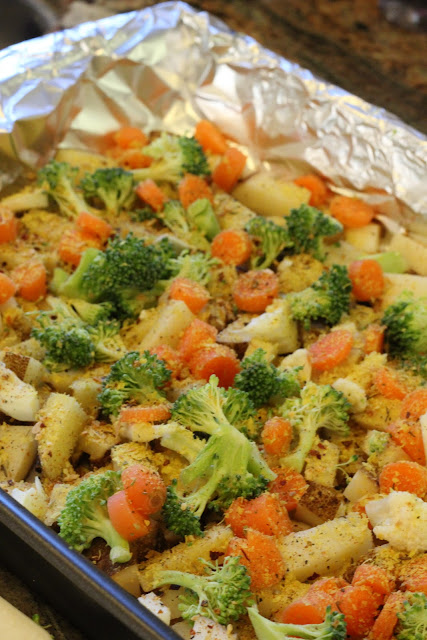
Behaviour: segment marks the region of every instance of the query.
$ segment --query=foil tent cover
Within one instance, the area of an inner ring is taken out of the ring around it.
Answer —
[[[191,134],[197,121],[202,117],[212,120],[236,143],[249,153],[249,170],[272,169],[279,173],[314,169],[332,180],[338,192],[351,194],[373,187],[387,191],[387,196],[361,196],[384,204],[384,211],[402,223],[420,215],[427,216],[427,138],[388,112],[313,76],[310,72],[262,47],[252,38],[232,31],[221,21],[182,2],[166,2],[143,10],[118,15],[15,45],[0,52],[0,188],[13,181],[24,167],[37,168],[51,157],[57,147],[99,149],[106,134],[128,123],[148,131],[161,129],[180,134]]]

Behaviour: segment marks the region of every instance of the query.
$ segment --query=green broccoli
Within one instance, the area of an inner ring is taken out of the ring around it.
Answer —
[[[208,251],[210,247],[209,243],[201,231],[197,227],[195,223],[189,218],[186,211],[180,202],[172,199],[166,202],[162,212],[158,214],[159,219],[180,239],[191,246],[204,251]]]
[[[135,186],[134,178],[132,173],[116,166],[115,168],[102,168],[98,169],[92,174],[87,173],[79,184],[87,200],[98,200],[102,201],[108,213],[118,216],[123,209],[128,209],[132,204],[135,198],[134,186]]]
[[[258,417],[254,404],[249,395],[243,390],[231,387],[223,392],[224,401],[222,407],[225,416],[229,422],[246,436],[249,440],[257,440],[262,427],[262,423]]]
[[[195,459],[181,471],[178,481],[178,487],[184,491],[176,491],[183,510],[189,510],[199,519],[208,505],[215,510],[225,510],[237,496],[249,498],[254,497],[264,491],[267,485],[275,476],[264,461],[255,444],[229,422],[224,414],[223,407],[226,401],[223,390],[218,387],[218,378],[211,376],[209,383],[199,388],[192,389],[178,398],[172,409],[172,419],[182,424],[193,431],[204,433],[210,437]],[[175,531],[176,521],[170,515],[167,501],[164,513],[167,525],[170,530]],[[182,524],[179,520],[178,526],[182,530]]]
[[[390,434],[381,431],[375,430],[369,430],[364,440],[363,444],[364,450],[369,456],[378,453],[382,453],[386,448],[390,442],[391,438]]]
[[[399,620],[398,631],[396,636],[397,640],[425,640],[427,637],[427,597],[425,593],[418,592],[408,594],[408,600],[404,602],[404,607],[403,612],[397,614]]]
[[[235,387],[244,391],[248,394],[256,408],[269,404],[276,404],[283,401],[286,397],[299,395],[300,391],[300,385],[297,377],[298,369],[292,369],[285,371],[279,371],[273,364],[268,362],[264,349],[257,349],[250,355],[244,358],[241,363],[241,370],[236,376],[234,382]]]
[[[331,612],[331,608],[329,605],[326,610],[326,616],[324,622],[316,624],[302,624],[280,623],[272,621],[260,615],[256,607],[251,605],[247,610],[258,640],[290,640],[294,638],[299,638],[307,640],[346,640],[347,634],[347,627],[344,614],[336,612]]]
[[[290,304],[291,314],[294,320],[302,322],[304,328],[309,329],[312,322],[320,320],[331,327],[339,322],[343,314],[348,313],[350,306],[350,297],[352,286],[347,267],[333,264],[330,270],[324,272],[316,282],[302,291],[288,294],[288,299]]]
[[[131,555],[128,542],[122,538],[114,528],[109,518],[106,504],[109,497],[122,488],[120,474],[114,471],[109,470],[102,473],[93,473],[70,490],[67,495],[65,505],[60,514],[58,521],[60,530],[59,534],[69,546],[76,550],[81,551],[90,547],[92,541],[96,538],[103,538],[110,548],[110,558],[112,562],[124,563],[131,559]]]
[[[343,225],[334,218],[307,204],[303,204],[297,209],[292,209],[290,214],[286,219],[288,234],[293,246],[292,245],[291,254],[307,253],[312,255],[317,259],[323,261],[325,258],[324,238],[333,236],[343,231]]]
[[[209,164],[201,146],[194,137],[187,138],[171,135],[164,132],[150,144],[143,148],[143,154],[149,156],[154,159],[153,163],[147,168],[137,169],[133,170],[134,179],[139,180],[152,179],[156,181],[166,181],[177,183],[183,177],[185,173],[190,173],[195,175],[206,176],[210,174]]]
[[[201,576],[174,570],[164,570],[157,573],[154,579],[154,588],[172,584],[187,588],[185,594],[180,597],[179,609],[184,619],[192,620],[197,615],[205,617],[224,625],[237,620],[246,613],[246,607],[254,601],[250,589],[250,577],[246,568],[240,562],[239,557],[226,556],[222,565],[199,559],[205,568],[207,575]]]
[[[386,347],[390,355],[397,358],[407,365],[415,368],[425,376],[427,372],[427,298],[421,298],[415,299],[412,293],[406,292],[399,297],[400,298],[386,309],[381,321],[385,328],[385,339]]]
[[[191,224],[193,224],[210,242],[221,230],[219,223],[210,201],[206,198],[200,198],[191,204],[187,209],[187,216]]]
[[[157,404],[163,402],[165,397],[163,388],[170,378],[171,372],[166,367],[164,361],[146,351],[142,355],[136,351],[128,353],[112,365],[109,373],[103,380],[102,389],[98,397],[99,401],[104,412],[109,415],[118,415],[122,404],[130,400],[134,401],[140,404]]]
[[[282,416],[290,421],[296,432],[298,443],[294,451],[281,460],[282,465],[296,469],[299,473],[303,469],[306,458],[313,445],[317,431],[323,429],[333,433],[345,436],[349,434],[348,422],[350,405],[343,394],[329,385],[318,385],[309,381],[302,390],[300,398],[287,399],[282,406],[280,411]]]
[[[251,258],[251,269],[263,269],[269,267],[284,249],[292,246],[287,229],[262,216],[256,216],[247,222],[245,229],[250,235],[254,237],[257,243],[257,250],[254,251]]]
[[[400,252],[396,251],[388,251],[375,254],[369,254],[361,256],[360,259],[365,259],[376,260],[380,265],[385,273],[394,273],[401,274],[407,272],[409,267],[407,262]]]
[[[178,257],[170,259],[168,265],[171,272],[171,278],[181,277],[193,280],[203,285],[207,285],[211,278],[211,268],[218,263],[217,259],[209,257],[209,255],[201,252],[191,253],[188,251],[183,251]]]
[[[175,479],[172,484],[167,489],[167,495],[166,500],[162,508],[162,515],[168,528],[177,535],[183,537],[192,535],[193,536],[202,537],[204,534],[201,528],[199,517],[196,516],[189,505],[183,504],[182,500],[178,494],[177,489],[177,482]]]
[[[68,163],[64,162],[58,162],[53,160],[38,171],[37,178],[38,182],[47,194],[53,198],[57,203],[62,214],[69,218],[74,219],[83,211],[88,211],[88,205],[79,191],[75,183],[76,176],[79,170]]]

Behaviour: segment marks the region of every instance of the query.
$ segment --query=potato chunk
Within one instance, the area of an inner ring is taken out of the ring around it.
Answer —
[[[31,426],[2,424],[0,427],[0,481],[7,480],[12,480],[17,481],[24,480],[31,468],[35,460],[37,449],[36,443]]]

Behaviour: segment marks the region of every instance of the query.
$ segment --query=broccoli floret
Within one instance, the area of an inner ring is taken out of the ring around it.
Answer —
[[[148,220],[158,219],[158,215],[156,211],[148,205],[146,205],[141,208],[134,209],[129,212],[130,219],[134,222],[144,222]]]
[[[136,351],[128,353],[112,365],[109,373],[103,380],[102,389],[98,398],[104,412],[109,415],[117,416],[122,405],[125,401],[132,400],[140,404],[156,404],[164,402],[164,395],[163,388],[170,378],[171,372],[166,367],[164,361],[146,351],[142,355]]]
[[[326,616],[324,622],[316,624],[301,624],[281,623],[275,622],[261,616],[255,606],[251,606],[247,610],[258,640],[290,640],[293,638],[299,638],[309,640],[345,640],[347,636],[347,627],[344,614],[336,612],[331,612],[331,608],[329,605],[326,610]]]
[[[306,204],[302,204],[298,209],[292,209],[290,214],[286,219],[288,233],[293,246],[291,252],[292,254],[307,253],[312,255],[317,259],[323,261],[325,258],[324,238],[333,236],[343,231],[343,225],[332,217],[323,213],[319,210]]]
[[[369,455],[372,455],[377,453],[381,453],[385,450],[389,443],[391,438],[390,434],[376,430],[370,430],[365,438],[363,443],[365,452]]]
[[[210,242],[221,230],[219,223],[210,201],[206,198],[200,198],[190,205],[187,210],[187,216],[190,221]]]
[[[90,547],[92,541],[96,538],[102,538],[111,547],[110,554],[111,561],[121,563],[129,561],[132,555],[129,548],[129,543],[120,536],[113,526],[109,518],[106,504],[109,497],[122,488],[119,472],[109,470],[103,473],[94,473],[71,489],[67,495],[65,506],[61,512],[58,521],[60,529],[59,535],[66,541],[68,545],[76,550],[81,551]]]
[[[96,258],[101,259],[103,251],[93,248],[88,248],[83,252],[78,266],[71,275],[59,268],[55,269],[51,285],[52,291],[57,295],[62,295],[69,298],[88,299],[89,293],[84,290],[82,280],[84,275],[88,270]]]
[[[87,173],[81,181],[80,186],[83,191],[85,197],[90,200],[95,199],[101,200],[104,204],[107,212],[114,215],[119,215],[122,209],[128,209],[132,204],[135,198],[134,185],[134,178],[132,173],[116,166],[115,168],[104,168],[98,169],[92,174]]]
[[[399,620],[397,640],[425,640],[427,637],[427,598],[426,594],[419,592],[408,594],[408,600],[404,602],[403,612],[397,614]]]
[[[79,192],[75,184],[75,180],[79,169],[65,162],[51,161],[38,171],[37,178],[44,191],[56,201],[62,214],[69,218],[74,219],[83,211],[87,210],[88,206],[83,197]]]
[[[201,576],[174,570],[164,570],[157,573],[154,579],[154,588],[172,584],[185,587],[187,591],[180,598],[179,608],[184,619],[190,620],[198,615],[208,618],[225,625],[237,620],[246,613],[246,607],[254,601],[250,589],[250,577],[246,568],[240,562],[239,557],[226,556],[222,566],[200,559],[205,568],[207,575]]]
[[[191,221],[181,203],[177,200],[172,199],[165,203],[163,210],[158,216],[169,229],[179,238],[190,245],[201,250],[208,251],[210,247],[209,243],[193,221]]]
[[[348,313],[350,306],[350,295],[352,290],[352,286],[347,267],[339,265],[333,265],[329,271],[325,271],[315,283],[309,287],[299,292],[288,294],[292,318],[303,323],[304,328],[309,329],[312,321],[320,320],[331,327],[340,321],[343,314]]]
[[[187,278],[195,281],[201,284],[205,285],[209,283],[211,276],[211,268],[218,263],[217,259],[209,257],[206,253],[197,252],[192,254],[188,251],[184,251],[177,258],[171,258],[168,264],[171,271],[171,278],[180,277]]]
[[[322,428],[330,432],[344,436],[349,434],[348,424],[350,405],[343,394],[329,385],[318,385],[309,381],[302,390],[300,398],[287,399],[281,407],[281,415],[290,421],[296,432],[298,443],[294,452],[281,459],[281,465],[294,468],[300,473],[303,469],[306,457],[312,448],[317,431]]]
[[[217,510],[225,510],[237,496],[251,498],[262,493],[270,480],[274,479],[275,475],[262,458],[255,444],[229,422],[224,414],[223,407],[226,399],[222,390],[218,388],[218,378],[211,376],[209,383],[199,388],[192,389],[178,398],[172,409],[172,419],[182,424],[193,431],[209,435],[207,442],[194,461],[182,470],[179,477],[179,488],[184,488],[182,492],[177,490],[178,497],[181,501],[181,508],[189,510],[199,519],[207,506]],[[166,519],[167,527],[174,531],[174,522]]]
[[[297,377],[298,369],[293,369],[285,371],[280,371],[273,364],[268,362],[264,349],[257,349],[250,355],[244,358],[241,363],[241,371],[236,375],[234,383],[235,387],[244,391],[248,394],[254,405],[257,408],[267,404],[276,404],[283,401],[287,397],[300,395],[300,385]]]
[[[262,427],[262,423],[258,417],[254,404],[249,396],[249,394],[242,390],[230,387],[229,389],[223,391],[224,398],[224,402],[222,407],[224,414],[229,422],[246,436],[249,440],[257,440]]]
[[[171,135],[166,133],[163,133],[151,143],[142,149],[144,154],[154,159],[153,163],[147,168],[137,169],[132,172],[136,180],[143,180],[148,178],[158,181],[167,181],[176,183],[182,178],[185,173],[190,173],[195,175],[206,176],[210,174],[209,164],[201,146],[195,138],[180,137]]]
[[[380,265],[385,273],[396,273],[401,274],[407,272],[409,267],[407,262],[400,252],[396,251],[388,251],[380,253],[363,255],[360,259],[367,259],[376,260]]]
[[[98,362],[112,362],[117,361],[126,354],[127,350],[119,334],[120,328],[120,323],[114,320],[106,322],[99,322],[95,327],[91,327],[87,329],[94,346],[94,359]]]
[[[404,363],[417,369],[425,375],[427,371],[427,298],[415,299],[412,293],[406,292],[394,303],[386,309],[381,322],[386,327],[385,334],[386,347],[390,355],[399,359]]]
[[[175,479],[172,484],[167,489],[167,497],[162,509],[162,515],[168,528],[177,535],[183,537],[191,535],[199,537],[204,535],[200,525],[200,520],[187,505],[183,503],[177,492],[177,482]]]
[[[257,250],[254,251],[251,258],[251,269],[263,269],[269,267],[283,250],[292,246],[287,229],[261,216],[257,216],[249,220],[245,226],[245,230],[254,237],[258,244]]]
[[[62,323],[61,325],[45,326],[43,319],[39,316],[38,321],[43,328],[33,328],[31,336],[37,339],[46,350],[46,352],[43,362],[47,369],[51,371],[61,371],[70,368],[83,368],[89,366],[94,362],[95,354],[95,349],[91,337],[85,328],[73,326],[68,323]]]

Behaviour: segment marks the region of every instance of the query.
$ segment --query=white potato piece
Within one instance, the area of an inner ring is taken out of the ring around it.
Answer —
[[[177,300],[169,300],[153,319],[151,327],[140,343],[139,350],[141,351],[148,350],[160,344],[166,344],[174,348],[178,345],[179,340],[182,333],[192,321],[195,317],[194,315],[183,301]]]
[[[326,487],[333,487],[335,483],[335,478],[340,455],[339,447],[336,444],[326,440],[320,440],[316,435],[316,439],[306,459],[306,465],[304,471],[304,476],[308,482],[315,482]]]
[[[76,445],[86,423],[87,415],[75,398],[64,394],[56,393],[51,393],[39,414],[38,431],[36,437],[38,441],[38,451],[43,472],[48,478],[53,479],[59,477],[65,465],[68,461]]]
[[[344,235],[345,240],[362,253],[373,254],[377,253],[379,249],[381,234],[381,228],[379,224],[375,223],[371,223],[360,228],[346,229]]]
[[[14,372],[9,369],[0,361],[0,410],[6,415],[23,422],[34,422],[40,406],[38,394],[36,390],[33,386],[22,381]]]
[[[17,353],[6,351],[3,356],[3,361],[6,367],[15,373],[22,381],[35,387],[40,386],[45,380],[48,374],[46,369],[41,362],[32,357]]]
[[[344,497],[351,502],[356,502],[364,496],[378,494],[378,485],[374,476],[368,472],[365,468],[361,468],[356,472],[343,492]]]
[[[409,274],[386,274],[385,280],[386,284],[385,290],[381,302],[382,309],[384,309],[396,301],[401,294],[405,292],[413,292],[414,298],[427,297],[427,278],[421,275]]]
[[[282,360],[278,368],[281,372],[294,367],[302,367],[298,373],[298,378],[303,385],[311,379],[312,368],[307,349],[301,348],[286,356]]]
[[[237,636],[233,633],[225,626],[203,616],[196,616],[194,622],[191,637],[192,640],[237,640]]]
[[[364,389],[359,385],[353,381],[347,378],[338,378],[332,385],[335,389],[343,394],[351,406],[350,412],[357,413],[364,411],[367,406],[367,397]]]
[[[422,276],[427,276],[427,247],[405,235],[401,234],[394,234],[391,239],[389,246],[390,251],[399,251],[408,264],[408,267],[416,273]]]
[[[52,636],[47,631],[9,603],[4,599],[0,597],[0,637],[9,640],[51,640]]]
[[[250,209],[229,194],[224,192],[214,194],[214,208],[220,225],[222,229],[244,229],[245,226],[256,214]]]
[[[2,424],[0,427],[0,480],[10,480],[19,481],[25,479],[35,460],[37,452],[37,447],[31,426]]]
[[[165,624],[170,625],[171,617],[171,613],[167,606],[163,603],[160,597],[153,592],[148,593],[143,595],[138,598],[138,602],[141,604],[157,617],[165,623]]]
[[[279,541],[279,546],[288,572],[298,580],[304,581],[313,574],[324,575],[331,575],[338,571],[346,564],[356,561],[373,548],[373,538],[368,526],[368,519],[358,514],[351,514],[345,517],[339,517],[307,530],[289,534]]]
[[[18,502],[43,522],[46,515],[48,504],[48,498],[38,477],[36,477],[33,486],[28,487],[28,486],[21,487],[18,485],[11,490],[10,495]]]
[[[330,267],[334,264],[348,266],[349,262],[360,259],[360,250],[355,248],[352,244],[341,239],[337,245],[333,244],[326,246],[326,257],[324,263],[326,266]]]
[[[311,195],[309,190],[298,186],[291,182],[280,180],[265,172],[261,172],[254,175],[238,185],[231,195],[257,213],[268,217],[273,216],[281,216],[288,215],[293,208],[297,208],[302,204],[308,204]]]

